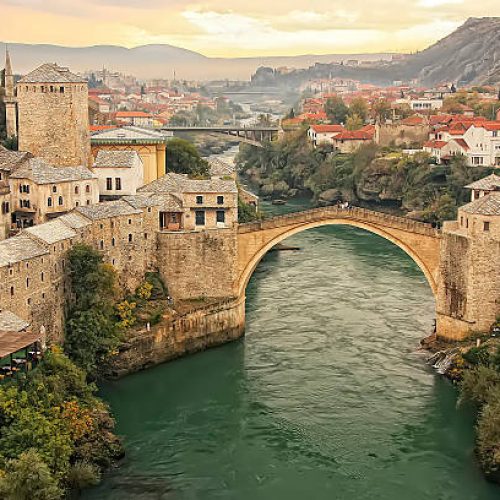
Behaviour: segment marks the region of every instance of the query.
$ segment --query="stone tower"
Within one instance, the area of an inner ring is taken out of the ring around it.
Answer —
[[[90,148],[88,108],[88,85],[86,80],[70,72],[68,68],[61,67],[56,64],[44,64],[19,80],[17,86],[19,151],[28,151],[35,155],[43,158],[53,165],[61,167],[81,165],[90,166],[91,157]]]
[[[9,52],[6,48],[5,67],[5,94],[4,101],[6,112],[6,134],[8,138],[15,137],[17,136],[17,115],[15,91],[14,78]]]

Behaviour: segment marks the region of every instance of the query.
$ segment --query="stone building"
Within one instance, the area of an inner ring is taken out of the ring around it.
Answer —
[[[223,180],[215,178],[204,180],[194,180],[183,174],[168,173],[161,178],[141,188],[138,192],[143,193],[170,194],[177,198],[181,203],[182,213],[164,213],[160,215],[162,219],[160,224],[162,228],[166,228],[169,222],[175,222],[182,230],[197,230],[232,227],[238,221],[238,191],[234,180]]]
[[[136,151],[116,150],[99,150],[93,165],[93,171],[98,178],[99,185],[100,199],[102,201],[117,199],[123,196],[136,194],[137,190],[144,185],[144,166],[140,157]]]
[[[58,167],[91,166],[89,135],[88,102],[88,88],[87,81],[83,78],[74,74],[67,68],[48,63],[42,65],[22,78],[17,84],[18,127],[19,149],[30,152],[34,155],[43,158],[50,163]]]
[[[11,219],[11,193],[10,188],[8,182],[4,180],[0,180],[0,240],[4,240],[8,237],[10,233]]]
[[[10,174],[9,181],[12,197],[13,222],[19,227],[24,227],[42,223],[66,213],[76,207],[83,205],[90,205],[99,202],[99,192],[98,179],[88,168],[81,166],[75,167],[57,168],[48,164],[42,158],[28,158]]]
[[[172,134],[164,133],[158,131],[145,129],[133,126],[127,126],[94,133],[91,137],[92,158],[97,158],[97,155],[100,150],[111,150],[115,151],[130,150],[136,151],[140,156],[144,166],[144,183],[149,183],[163,176],[166,172],[166,153],[167,143]]]
[[[471,190],[471,201],[478,199],[492,192],[496,191],[500,191],[500,175],[492,174],[468,185],[464,188]]]
[[[464,338],[472,332],[486,332],[500,314],[500,217],[500,192],[491,188],[492,175],[468,186],[472,191],[473,201],[459,208],[457,220],[444,223],[443,240],[441,247],[441,285],[438,296],[438,301],[442,310],[438,310],[438,327],[445,331],[454,332],[457,339]]]

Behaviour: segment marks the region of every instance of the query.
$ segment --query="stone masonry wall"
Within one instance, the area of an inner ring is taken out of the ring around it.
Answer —
[[[244,297],[221,302],[191,311],[180,316],[164,317],[161,323],[148,332],[146,330],[138,332],[121,347],[118,354],[112,361],[109,372],[109,376],[118,377],[134,372],[189,354],[227,343],[243,336],[245,321],[245,304]]]
[[[430,131],[429,125],[404,125],[395,123],[397,124],[377,124],[376,129],[376,142],[381,146],[399,145],[406,144],[409,146],[412,143],[416,143],[423,144],[428,138]]]
[[[18,110],[19,149],[43,158],[55,166],[75,166],[80,165],[91,166],[88,113],[88,89],[86,84],[82,83],[48,84],[19,84],[17,88]]]
[[[237,237],[236,229],[224,229],[220,230],[208,230],[192,233],[158,233],[158,268],[164,280],[169,286],[169,292],[175,299],[216,298],[235,297],[236,293],[235,289],[238,264]]]

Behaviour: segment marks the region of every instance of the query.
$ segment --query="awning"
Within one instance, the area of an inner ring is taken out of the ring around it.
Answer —
[[[0,358],[3,358],[31,345],[40,340],[41,336],[41,333],[23,332],[0,331]]]

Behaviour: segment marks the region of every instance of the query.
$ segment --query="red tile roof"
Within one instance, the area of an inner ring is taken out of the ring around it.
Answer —
[[[336,141],[341,140],[372,140],[372,134],[366,132],[362,130],[351,131],[345,130],[347,131],[342,132],[332,138]]]
[[[326,124],[322,124],[320,125],[311,125],[311,128],[317,133],[339,133],[344,131],[345,130],[343,126],[335,124],[331,125]]]
[[[120,111],[116,113],[116,118],[151,118],[151,115],[147,113],[140,111]]]
[[[428,141],[424,143],[424,147],[435,149],[441,149],[448,144],[448,143],[444,141],[434,140],[432,141]]]
[[[425,119],[422,117],[417,115],[413,115],[402,120],[400,124],[407,125],[421,125],[425,123]]]
[[[461,147],[465,150],[469,150],[469,146],[468,145],[464,139],[454,139],[454,143],[455,142]]]

